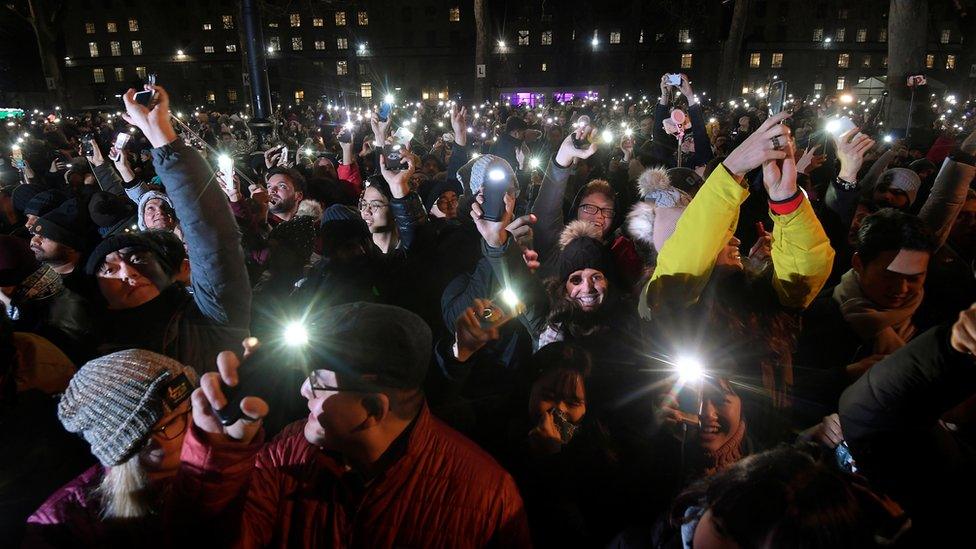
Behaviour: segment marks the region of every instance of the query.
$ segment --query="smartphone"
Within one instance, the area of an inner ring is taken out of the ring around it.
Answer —
[[[129,132],[120,132],[116,137],[114,144],[115,149],[116,149],[121,153],[125,146],[128,142],[131,136]]]
[[[407,168],[407,164],[403,160],[402,149],[403,151],[403,146],[398,143],[391,143],[383,146],[382,152],[384,157],[384,165],[388,171],[399,171]]]
[[[83,156],[89,157],[93,155],[94,151],[93,136],[90,134],[84,134],[81,139],[82,143],[82,150]]]
[[[496,222],[503,220],[505,212],[504,196],[512,186],[516,183],[510,180],[510,175],[506,171],[499,167],[489,167],[484,185],[482,191],[483,198],[482,209],[483,213],[482,218],[489,221]]]
[[[148,108],[150,106],[155,95],[155,90],[144,90],[136,92],[135,96],[135,102]],[[156,83],[156,74],[150,74],[147,79],[147,84],[153,87]]]
[[[235,188],[234,179],[234,163],[233,158],[225,154],[218,156],[218,167],[222,175],[222,183],[224,187],[230,190]]]
[[[23,153],[19,144],[14,144],[12,148],[12,156],[13,166],[18,170],[22,171],[25,166],[25,162],[23,157]]]
[[[351,143],[353,138],[352,131],[354,126],[352,122],[346,122],[342,127],[340,131],[337,136],[337,140],[341,143]]]
[[[379,121],[384,122],[388,120],[392,111],[393,105],[385,101],[381,103],[378,113],[378,117]]]
[[[666,83],[671,86],[680,87],[681,83],[681,74],[668,73],[666,79],[667,77]]]
[[[221,389],[228,403],[222,408],[214,410],[215,414],[224,426],[229,426],[242,419],[243,415],[240,405],[244,397],[251,396],[262,398],[267,401],[274,383],[273,377],[282,361],[281,350],[274,350],[275,345],[262,345],[241,362],[238,372],[238,382],[236,386],[230,387],[221,381]]]
[[[282,145],[281,150],[281,160],[285,162],[289,161],[288,160],[288,156],[289,152],[288,146]]]
[[[572,134],[572,142],[575,148],[580,149],[587,149],[591,143],[589,134],[585,134],[583,138],[577,138],[575,131]],[[582,115],[576,121],[577,128],[588,128],[590,124],[590,118],[586,115]]]
[[[409,149],[409,145],[413,139],[414,134],[405,128],[400,126],[393,135],[394,141],[404,147]]]
[[[827,131],[836,136],[842,135],[848,132],[852,129],[856,127],[852,120],[849,117],[846,116],[835,119],[833,119],[827,122]]]
[[[782,112],[786,101],[786,82],[781,80],[773,83],[770,87],[768,96],[769,98],[769,115],[772,116]]]

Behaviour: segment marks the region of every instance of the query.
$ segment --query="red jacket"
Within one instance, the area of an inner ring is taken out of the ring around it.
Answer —
[[[432,416],[425,405],[406,441],[404,452],[385,472],[364,487],[331,456],[306,442],[301,422],[292,425],[270,444],[210,443],[193,427],[184,441],[181,470],[176,480],[175,501],[188,506],[182,512],[199,520],[209,521],[227,540],[240,547],[453,547],[528,547],[531,543],[523,503],[512,477],[479,447]]]

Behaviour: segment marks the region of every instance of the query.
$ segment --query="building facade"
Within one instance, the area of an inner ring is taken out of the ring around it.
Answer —
[[[489,16],[490,59],[484,73],[496,97],[503,91],[560,90],[598,84],[610,95],[632,92],[656,94],[662,73],[688,72],[699,94],[710,96],[717,79],[734,3],[717,0],[604,0],[600,2],[524,0],[485,0]],[[479,70],[473,62],[476,39],[472,1],[455,0],[416,0],[407,4],[390,0],[341,1],[263,2],[262,21],[273,103],[290,104],[314,101],[321,97],[369,103],[391,91],[406,99],[471,96]],[[117,95],[152,74],[171,91],[174,103],[246,110],[248,106],[239,2],[228,0],[177,0],[163,5],[126,0],[81,0],[66,2],[62,16],[64,75],[70,107],[118,105]],[[888,0],[791,0],[784,2],[751,0],[734,90],[750,91],[767,86],[773,79],[787,80],[790,92],[800,96],[848,91],[861,80],[886,74]],[[954,2],[932,1],[928,23],[929,51],[924,72],[962,94],[969,91],[974,77],[964,28],[960,28]]]

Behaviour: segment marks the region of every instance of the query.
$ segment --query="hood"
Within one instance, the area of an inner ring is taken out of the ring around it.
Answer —
[[[607,235],[608,241],[612,240],[612,236],[617,229],[621,227],[625,218],[625,213],[622,208],[622,200],[619,192],[614,189],[614,217],[611,223],[610,229]],[[587,184],[583,184],[575,195],[569,212],[565,219],[567,225],[577,219],[579,206]]]
[[[149,200],[156,198],[160,199],[167,203],[171,209],[175,210],[171,201],[167,194],[154,190],[150,190],[141,195],[139,201],[137,214],[138,226],[141,231],[147,230],[144,218],[144,209]]]

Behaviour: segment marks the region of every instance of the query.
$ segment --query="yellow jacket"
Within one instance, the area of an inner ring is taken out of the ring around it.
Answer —
[[[718,254],[731,238],[737,224],[740,206],[749,195],[749,191],[737,182],[720,164],[709,177],[680,218],[672,235],[660,250],[656,269],[643,291],[639,306],[641,318],[649,319],[654,308],[664,304],[671,306],[689,306],[697,303],[714,267]],[[808,200],[804,199],[797,209],[786,215],[771,214],[774,223],[772,250],[773,275],[772,283],[782,305],[795,309],[805,309],[821,290],[831,271],[834,254],[827,237]]]

